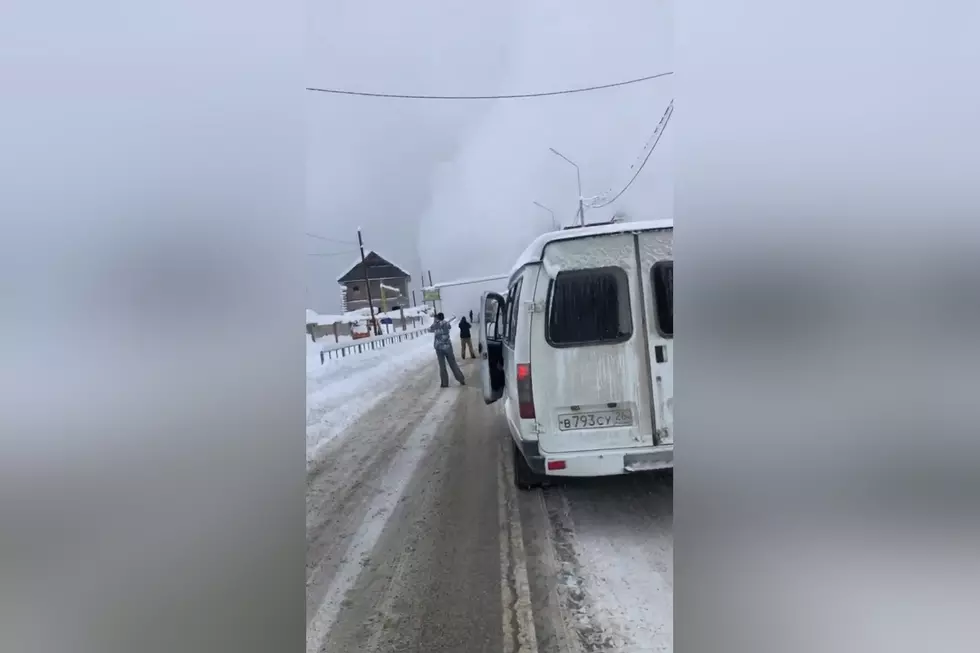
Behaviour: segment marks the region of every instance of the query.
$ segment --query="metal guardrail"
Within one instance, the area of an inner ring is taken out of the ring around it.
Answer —
[[[363,352],[382,348],[390,344],[419,338],[430,334],[428,327],[368,339],[361,342],[354,341],[349,344],[320,351],[321,365],[328,359],[341,358]]]

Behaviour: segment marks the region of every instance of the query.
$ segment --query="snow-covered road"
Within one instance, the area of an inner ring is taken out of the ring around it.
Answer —
[[[497,409],[483,404],[474,361],[462,363],[470,386],[439,389],[429,338],[365,354],[375,363],[346,361],[347,367],[309,372],[307,528],[307,653],[407,651],[511,653],[621,651],[632,653],[672,650],[672,476],[660,474],[571,481],[543,490],[521,493],[512,486],[513,464],[505,422]]]
[[[572,481],[535,493],[519,494],[530,559],[535,562],[530,566],[540,651],[616,651],[622,653],[644,653],[673,650],[673,592],[672,474],[658,473]]]
[[[321,455],[334,437],[355,425],[358,419],[388,397],[405,382],[406,376],[427,362],[432,363],[434,359],[431,337],[423,337],[398,343],[337,359],[328,359],[320,365],[315,348],[309,348],[307,367],[307,461],[310,465]]]

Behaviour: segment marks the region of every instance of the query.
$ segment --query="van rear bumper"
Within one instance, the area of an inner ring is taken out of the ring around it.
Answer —
[[[541,473],[551,476],[586,477],[616,475],[628,473],[673,468],[674,452],[674,444],[631,449],[627,450],[615,449],[561,454],[541,453]],[[548,469],[548,462],[564,461],[564,469]]]

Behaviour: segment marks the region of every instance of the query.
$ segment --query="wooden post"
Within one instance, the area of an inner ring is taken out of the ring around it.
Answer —
[[[339,343],[339,339],[338,324],[337,322],[334,322],[332,326],[333,328],[333,333],[335,337],[335,343]]]
[[[430,288],[433,284],[431,270],[427,270],[428,274],[429,286]],[[437,311],[436,305],[436,301],[432,299],[432,306],[433,312]]]

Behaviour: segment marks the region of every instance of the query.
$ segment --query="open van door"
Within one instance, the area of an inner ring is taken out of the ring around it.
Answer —
[[[481,319],[478,331],[478,340],[480,352],[480,374],[485,403],[490,404],[495,402],[503,396],[505,384],[503,364],[503,334],[501,330],[501,317],[505,301],[501,295],[491,292],[485,292],[481,298]]]

